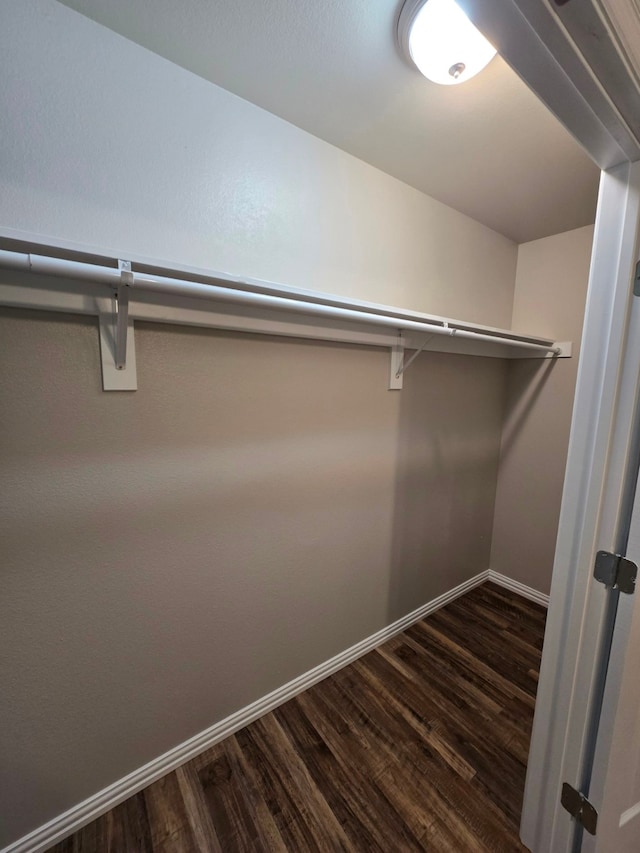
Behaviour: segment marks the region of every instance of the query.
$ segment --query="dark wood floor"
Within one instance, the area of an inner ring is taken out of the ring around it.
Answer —
[[[544,609],[489,583],[467,594],[152,785],[52,849],[56,853],[190,853],[194,851],[382,851],[433,851],[437,853],[508,853],[525,850],[517,836],[545,616]]]

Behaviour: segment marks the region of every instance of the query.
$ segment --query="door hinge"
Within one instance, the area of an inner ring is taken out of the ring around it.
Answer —
[[[636,265],[635,271],[634,284],[634,292],[633,290],[635,296],[640,296],[640,261],[638,261]]]
[[[638,568],[636,564],[622,556],[605,551],[599,551],[596,556],[594,571],[594,577],[606,586],[628,594],[634,594]]]
[[[598,814],[596,810],[586,797],[567,783],[564,783],[562,788],[561,803],[565,810],[592,835],[596,834]]]

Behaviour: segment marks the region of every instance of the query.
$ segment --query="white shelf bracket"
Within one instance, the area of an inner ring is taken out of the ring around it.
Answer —
[[[137,390],[137,375],[135,353],[134,324],[129,315],[129,288],[135,283],[130,261],[119,260],[120,279],[112,298],[112,310],[110,314],[100,313],[99,317],[100,331],[100,344],[102,368],[103,390]]]
[[[390,374],[389,390],[398,390],[403,388],[403,375],[412,363],[425,348],[433,338],[434,334],[428,335],[421,345],[405,363],[404,354],[404,345],[402,333],[398,333],[397,341],[391,349]],[[449,333],[454,334],[456,330],[452,329]],[[448,329],[448,322],[443,325]]]
[[[391,348],[390,353],[390,367],[389,390],[401,390],[403,386],[403,382],[404,344],[401,331],[397,337],[396,341]]]
[[[397,376],[401,378],[402,376],[413,362],[418,357],[433,338],[435,334],[430,334],[409,359],[406,363],[403,358],[401,365],[398,370]],[[455,334],[456,329],[451,329],[451,335]],[[446,323],[443,325],[448,329],[448,324]]]

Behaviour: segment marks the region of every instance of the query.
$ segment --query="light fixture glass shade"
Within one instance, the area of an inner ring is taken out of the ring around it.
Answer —
[[[403,37],[405,50],[421,73],[434,82],[446,85],[455,85],[468,80],[484,68],[496,54],[496,50],[476,28],[453,0],[428,0],[415,12],[416,4],[411,2],[412,12],[407,32]]]

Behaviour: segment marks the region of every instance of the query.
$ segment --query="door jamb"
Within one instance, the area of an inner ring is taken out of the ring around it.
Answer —
[[[625,474],[631,444],[638,379],[625,366],[640,213],[640,163],[624,164],[602,174],[581,353],[547,624],[524,800],[521,837],[534,853],[567,853],[580,847],[574,823],[560,805],[560,792],[564,781],[579,789],[591,773],[587,763],[593,731],[593,718],[598,709],[606,663],[611,614],[607,589],[592,580],[595,554],[598,550],[615,551],[621,536],[619,521],[628,493]]]

